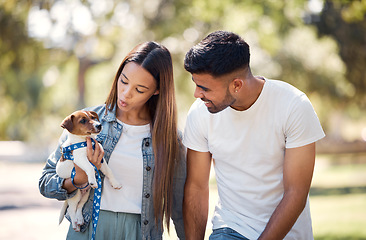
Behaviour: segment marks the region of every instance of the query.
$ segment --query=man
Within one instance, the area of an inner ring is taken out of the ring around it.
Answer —
[[[187,176],[184,201],[184,220],[187,239],[203,239],[207,222],[209,194],[209,175],[211,162],[213,158],[219,197],[212,220],[214,230],[209,239],[313,239],[308,197],[315,161],[315,142],[325,136],[314,110],[306,95],[294,87],[284,82],[253,76],[249,66],[250,53],[248,44],[239,36],[230,32],[218,31],[210,34],[187,52],[185,59],[185,69],[192,74],[192,79],[196,85],[194,96],[198,98],[189,111],[184,136],[184,143],[187,148]]]

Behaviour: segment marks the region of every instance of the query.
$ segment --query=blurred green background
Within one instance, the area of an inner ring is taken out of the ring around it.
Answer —
[[[26,156],[29,145],[44,152],[38,161],[45,161],[44,156],[53,148],[62,131],[60,123],[64,117],[76,109],[104,103],[119,64],[132,47],[144,41],[157,41],[166,46],[172,53],[178,104],[180,129],[184,128],[186,114],[193,100],[194,87],[190,76],[183,68],[184,55],[188,49],[212,31],[221,29],[236,32],[246,40],[251,48],[251,66],[254,74],[289,82],[307,94],[312,102],[327,135],[318,145],[316,170],[314,176],[311,198],[315,239],[366,239],[366,119],[366,0],[298,0],[286,1],[264,0],[56,0],[0,0],[0,160],[21,152]]]

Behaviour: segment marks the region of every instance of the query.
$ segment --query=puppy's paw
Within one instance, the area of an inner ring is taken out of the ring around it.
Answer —
[[[75,221],[73,221],[72,224],[73,228],[75,232],[80,232],[80,226],[76,224],[78,223]]]
[[[113,188],[118,190],[122,188],[122,184],[121,184],[117,182],[113,183],[111,183],[111,185]]]
[[[77,225],[80,229],[80,225],[81,227],[84,223],[84,220],[82,214],[81,216],[77,216],[76,221],[76,227]]]
[[[89,182],[90,187],[95,189],[99,187],[98,186],[96,182]]]

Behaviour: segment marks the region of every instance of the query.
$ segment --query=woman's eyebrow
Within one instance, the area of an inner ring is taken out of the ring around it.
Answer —
[[[125,76],[123,77],[126,78],[128,80],[129,80],[126,75],[122,72],[121,71],[121,75]]]
[[[139,84],[137,86],[144,88],[149,89],[149,87]],[[126,79],[129,80],[126,75],[122,72],[121,71],[121,75]]]
[[[149,88],[143,85],[139,85],[137,86],[142,87],[148,89],[149,89]]]

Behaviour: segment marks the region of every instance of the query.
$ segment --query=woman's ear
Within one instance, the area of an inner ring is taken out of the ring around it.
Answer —
[[[158,95],[159,94],[159,90],[156,90],[153,95]]]

